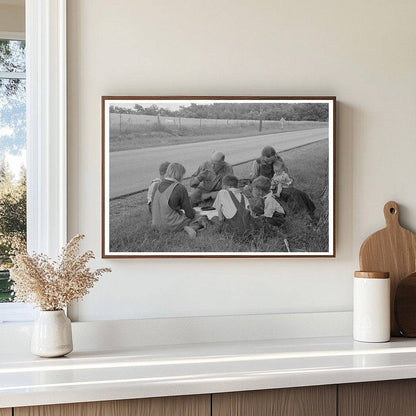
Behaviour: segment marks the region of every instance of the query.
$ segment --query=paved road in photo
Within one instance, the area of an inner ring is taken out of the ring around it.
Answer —
[[[237,138],[157,147],[132,150],[125,150],[110,153],[110,198],[118,197],[147,188],[152,179],[158,176],[158,168],[161,162],[165,161],[182,163],[187,171],[185,176],[190,176],[204,160],[208,160],[213,151],[222,151],[226,156],[226,161],[230,163],[235,164],[254,159],[259,156],[262,148],[267,145],[273,146],[278,152],[302,145],[328,138],[328,128],[315,129]]]

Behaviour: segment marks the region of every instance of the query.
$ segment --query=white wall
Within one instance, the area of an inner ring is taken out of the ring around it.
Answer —
[[[81,232],[86,234],[85,246],[100,254],[100,95],[336,95],[338,99],[337,188],[337,259],[173,259],[96,260],[95,265],[110,265],[114,272],[104,277],[90,294],[78,307],[78,320],[87,320],[208,315],[351,310],[352,294],[351,276],[358,265],[358,253],[361,242],[368,234],[384,225],[382,209],[385,202],[392,198],[401,204],[403,224],[416,230],[415,154],[416,150],[416,24],[416,3],[412,0],[392,2],[383,0],[352,0],[345,2],[330,0],[260,0],[178,0],[174,1],[92,0],[68,0],[69,154],[69,235]]]

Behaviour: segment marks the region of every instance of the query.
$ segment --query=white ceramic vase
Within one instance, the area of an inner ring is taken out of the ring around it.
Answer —
[[[33,329],[31,348],[31,352],[36,355],[47,358],[64,356],[73,350],[71,322],[62,309],[57,311],[40,311],[39,318],[35,321]]]

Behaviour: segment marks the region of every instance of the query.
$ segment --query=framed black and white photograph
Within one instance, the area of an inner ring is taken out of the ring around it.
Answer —
[[[335,97],[136,97],[104,96],[102,100],[102,256],[108,258],[131,257],[335,257]]]

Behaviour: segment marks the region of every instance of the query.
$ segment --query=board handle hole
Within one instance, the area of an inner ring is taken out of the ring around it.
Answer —
[[[396,211],[395,208],[391,207],[393,208],[390,208],[390,212],[391,214],[395,214]]]

